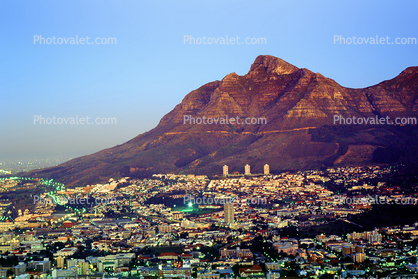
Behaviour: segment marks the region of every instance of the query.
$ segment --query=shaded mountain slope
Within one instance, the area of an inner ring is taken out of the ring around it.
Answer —
[[[119,176],[144,176],[159,172],[170,173],[220,174],[222,165],[228,164],[231,172],[242,172],[246,163],[251,164],[253,172],[261,172],[263,164],[268,163],[273,172],[289,169],[302,169],[344,165],[403,162],[412,164],[416,163],[418,131],[417,125],[400,126],[396,125],[333,125],[334,115],[364,117],[418,117],[418,67],[409,67],[395,78],[364,89],[344,88],[333,80],[308,70],[298,68],[278,58],[270,56],[258,56],[244,77],[231,72],[220,81],[211,82],[191,92],[170,112],[161,119],[157,127],[121,145],[69,161],[55,167],[30,172],[24,175],[53,178],[71,186],[97,182]],[[268,122],[261,124],[214,124],[208,125],[184,122],[188,116],[195,118],[211,118],[240,117],[241,122],[248,117]]]

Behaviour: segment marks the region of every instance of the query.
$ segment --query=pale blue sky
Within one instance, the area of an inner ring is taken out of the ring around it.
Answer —
[[[341,45],[332,43],[334,35],[364,37],[418,37],[418,1],[208,1],[55,1],[23,1],[1,1],[0,7],[0,96],[2,100],[0,150],[0,160],[31,158],[58,158],[84,155],[122,143],[156,126],[160,118],[180,102],[187,93],[210,81],[221,79],[230,72],[245,74],[256,57],[261,54],[277,56],[296,66],[318,72],[348,87],[366,87],[394,77],[407,67],[418,65],[417,45]],[[64,117],[80,116],[117,118],[117,125],[76,126],[64,125],[33,125],[33,115]],[[117,45],[42,45],[33,43],[35,34],[45,37],[113,37],[117,39]],[[192,45],[183,43],[184,35],[199,37],[264,37],[268,42],[264,45]]]

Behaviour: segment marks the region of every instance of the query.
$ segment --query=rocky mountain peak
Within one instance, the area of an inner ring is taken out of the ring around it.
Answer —
[[[213,81],[192,91],[170,112],[163,117],[156,128],[121,145],[75,159],[55,167],[29,172],[29,177],[49,177],[72,186],[79,186],[119,176],[145,176],[155,173],[220,174],[224,163],[234,171],[240,171],[247,162],[255,172],[261,172],[265,163],[269,164],[273,172],[289,169],[302,169],[348,165],[359,165],[375,163],[412,162],[418,166],[418,125],[401,126],[339,125],[334,124],[334,116],[371,118],[380,117],[418,117],[418,67],[410,67],[394,78],[366,88],[352,89],[341,86],[335,81],[304,68],[298,68],[279,58],[267,55],[257,56],[247,75],[240,76],[235,73],[228,74],[220,81]],[[234,117],[268,120],[260,123],[222,123],[221,118]],[[203,118],[213,121],[205,124]],[[185,122],[185,116],[189,119],[194,121]]]
[[[298,68],[289,63],[279,58],[273,56],[267,55],[261,55],[256,58],[254,62],[251,66],[250,70],[248,74],[255,73],[253,74],[258,74],[259,71],[266,73],[266,74],[275,73],[278,75],[291,74],[297,71],[299,69]]]
[[[418,66],[412,66],[414,67],[409,67],[407,68],[403,71],[402,71],[400,75],[402,76],[403,75],[413,75],[418,77]]]

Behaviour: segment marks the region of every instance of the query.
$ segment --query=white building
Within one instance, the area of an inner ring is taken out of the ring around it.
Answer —
[[[264,175],[269,175],[270,173],[270,169],[268,164],[265,164],[264,167]]]
[[[55,253],[54,256],[56,257],[60,256],[64,257],[68,257],[73,255],[77,252],[78,248],[64,248],[60,250]]]
[[[245,166],[245,175],[250,175],[251,173],[250,166],[251,165],[247,164]]]
[[[228,166],[226,165],[224,165],[223,168],[223,176],[228,176],[229,172]]]
[[[123,254],[108,255],[105,257],[99,257],[97,261],[97,267],[99,272],[102,272],[108,267],[114,270],[115,269],[129,263],[135,256],[135,254],[133,253],[121,253]]]

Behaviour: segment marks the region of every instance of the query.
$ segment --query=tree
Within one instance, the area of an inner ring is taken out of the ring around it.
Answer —
[[[104,270],[109,273],[113,273],[113,268],[111,267],[106,267]]]
[[[299,247],[302,249],[307,249],[308,248],[308,244],[304,243],[305,244],[301,244]]]
[[[327,274],[324,274],[319,278],[324,279],[331,279],[336,277],[332,274],[325,273]]]

